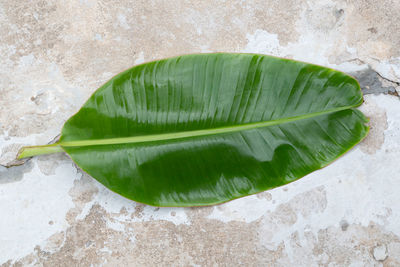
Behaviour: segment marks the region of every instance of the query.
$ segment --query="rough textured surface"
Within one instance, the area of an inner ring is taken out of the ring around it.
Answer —
[[[276,1],[110,1],[106,0],[56,1],[0,1],[0,164],[5,165],[12,161],[21,145],[46,144],[58,135],[65,120],[75,112],[95,89],[118,72],[140,62],[187,53],[220,51],[264,53],[311,62],[343,70],[356,76],[367,95],[361,108],[370,118],[371,134],[358,146],[329,166],[287,186],[213,207],[199,208],[156,208],[135,203],[109,191],[80,170],[63,154],[37,157],[20,166],[8,168],[0,166],[0,266],[34,265],[39,266],[208,266],[212,265],[229,266],[400,266],[400,167],[399,163],[400,153],[400,1],[298,1],[294,0]]]

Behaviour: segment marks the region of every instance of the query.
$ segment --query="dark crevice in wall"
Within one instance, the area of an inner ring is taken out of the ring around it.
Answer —
[[[359,81],[363,94],[376,94],[374,95],[383,94],[387,94],[395,96],[400,97],[397,91],[396,92],[396,87],[400,86],[400,83],[390,80],[384,77],[369,67],[368,69],[351,73],[348,73]]]

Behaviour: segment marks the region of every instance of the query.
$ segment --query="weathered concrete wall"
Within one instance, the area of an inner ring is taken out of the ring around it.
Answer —
[[[224,51],[265,53],[325,65],[354,74],[360,81],[366,95],[361,109],[371,118],[371,133],[363,142],[331,165],[289,185],[214,207],[200,208],[156,208],[135,203],[111,192],[77,168],[67,156],[62,154],[38,157],[19,167],[7,168],[0,166],[0,265],[68,266],[198,266],[246,266],[400,266],[400,104],[399,100],[400,64],[400,1],[375,1],[371,0],[343,1],[338,0],[306,1],[300,0],[226,1],[110,1],[106,0],[38,1],[0,1],[0,164],[5,165],[12,160],[21,145],[45,144],[57,136],[65,120],[76,112],[94,90],[114,75],[137,63],[186,53]]]

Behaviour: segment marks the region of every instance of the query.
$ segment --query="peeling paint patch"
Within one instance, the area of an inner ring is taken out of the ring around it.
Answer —
[[[43,176],[40,172],[35,159],[32,162],[33,166],[32,171],[25,173],[23,179],[12,183],[1,184],[0,189],[0,209],[3,215],[8,214],[0,220],[0,263],[4,262],[10,259],[17,259],[29,254],[38,244],[42,244],[47,238],[56,233],[65,229],[68,225],[65,219],[65,214],[73,207],[72,200],[66,194],[72,185],[76,173],[72,167],[71,163],[65,162],[55,170],[55,175]],[[54,222],[49,225],[49,221]]]
[[[11,183],[21,181],[24,175],[24,174],[30,172],[33,168],[33,164],[30,160],[24,164],[19,166],[15,166],[10,168],[5,167],[0,165],[0,184]]]
[[[257,238],[256,232],[246,224],[234,222],[228,224],[202,219],[210,210],[210,208],[196,209],[189,211],[193,223],[191,226],[185,225],[177,226],[171,222],[161,221],[150,221],[146,223],[135,222],[123,223],[124,231],[116,230],[108,226],[107,222],[110,216],[100,205],[94,205],[84,220],[78,221],[65,231],[65,239],[59,247],[60,241],[56,238],[56,242],[48,240],[47,247],[57,247],[56,252],[50,252],[43,248],[37,248],[35,252],[20,260],[18,264],[29,264],[33,262],[51,266],[59,266],[66,262],[72,265],[97,265],[105,263],[110,266],[128,265],[133,262],[137,265],[153,265],[168,266],[176,264],[177,260],[183,265],[189,265],[193,264],[207,266],[219,263],[226,255],[230,254],[230,260],[223,262],[232,263],[241,262],[246,265],[256,263],[260,261],[265,262],[270,261],[262,256],[265,250],[257,247],[255,242]]]

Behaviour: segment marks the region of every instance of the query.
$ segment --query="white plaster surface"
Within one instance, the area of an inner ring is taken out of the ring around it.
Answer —
[[[0,164],[4,165],[13,160],[21,145],[47,144],[58,135],[65,120],[74,114],[95,89],[116,74],[130,66],[154,59],[189,53],[219,51],[261,53],[301,60],[327,66],[351,73],[372,73],[375,80],[366,80],[365,85],[375,93],[390,88],[390,94],[369,94],[364,96],[365,103],[359,108],[370,118],[371,132],[365,140],[329,166],[286,186],[212,207],[198,208],[158,208],[136,203],[111,192],[77,168],[67,156],[62,154],[36,157],[24,165],[8,169],[0,165],[0,266],[319,266],[400,266],[400,103],[398,94],[400,87],[400,1],[342,1],[338,0],[306,1],[287,0],[283,1],[109,1],[105,0],[63,1],[0,1]]]

